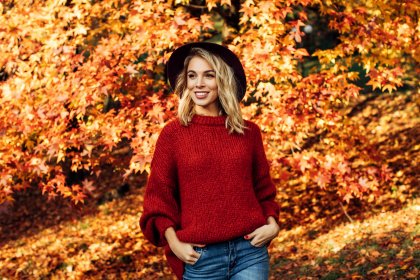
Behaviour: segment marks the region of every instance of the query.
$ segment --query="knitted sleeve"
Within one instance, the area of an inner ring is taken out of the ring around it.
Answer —
[[[175,230],[179,224],[179,208],[177,196],[177,178],[176,163],[173,149],[173,136],[166,125],[162,130],[158,138],[151,164],[151,171],[148,180],[144,197],[143,209],[143,213],[140,218],[139,224],[144,235],[150,242],[156,246],[165,246],[167,241],[164,235],[166,229],[172,226]]]
[[[263,210],[263,212],[266,218],[270,216],[274,217],[276,221],[278,221],[279,213],[279,206],[275,200],[276,194],[276,188],[272,180],[270,175],[269,166],[264,149],[262,138],[261,131],[258,125],[254,124],[254,139],[253,164],[253,168],[254,188],[258,199]]]

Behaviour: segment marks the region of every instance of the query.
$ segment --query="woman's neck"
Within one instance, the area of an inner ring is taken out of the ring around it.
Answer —
[[[222,109],[221,111],[218,107],[206,108],[199,106],[197,106],[194,108],[195,114],[202,116],[218,116],[222,115]]]

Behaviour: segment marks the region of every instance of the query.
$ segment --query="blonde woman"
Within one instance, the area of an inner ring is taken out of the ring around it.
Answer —
[[[179,98],[178,117],[167,124],[162,130],[157,141],[145,194],[140,225],[145,237],[155,246],[165,246],[165,254],[169,264],[178,279],[234,279],[238,280],[253,279],[268,279],[269,267],[268,245],[279,232],[278,218],[279,208],[275,201],[276,189],[271,179],[259,127],[255,123],[243,119],[239,103],[245,94],[246,82],[244,70],[237,56],[227,48],[217,44],[201,42],[184,45],[174,51],[167,64],[167,74],[170,84]]]

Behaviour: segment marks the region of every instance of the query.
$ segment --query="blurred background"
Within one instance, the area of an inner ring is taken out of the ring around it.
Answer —
[[[281,208],[280,221],[281,233],[270,245],[271,279],[416,279],[420,266],[419,239],[419,94],[418,90],[419,62],[419,10],[417,1],[380,0],[376,1],[292,0],[271,1],[199,0],[146,1],[94,0],[19,1],[1,0],[0,9],[0,279],[174,279],[164,259],[162,248],[155,248],[143,238],[138,222],[142,209],[142,201],[155,143],[161,129],[170,120],[176,117],[177,99],[166,82],[165,63],[174,49],[188,42],[209,41],[225,45],[238,55],[245,69],[247,80],[247,92],[241,105],[244,117],[258,123],[262,130],[273,179],[278,189],[277,200]]]

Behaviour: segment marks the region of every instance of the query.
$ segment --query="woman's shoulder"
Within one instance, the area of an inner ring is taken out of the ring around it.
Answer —
[[[260,131],[260,128],[258,124],[253,121],[249,120],[245,120],[244,118],[244,123],[247,128],[251,130],[249,131]]]
[[[164,128],[169,129],[173,129],[180,125],[180,122],[178,117],[172,117],[172,118],[168,120],[164,126]]]
[[[181,127],[181,124],[178,118],[179,117],[174,117],[170,119],[169,119],[163,127],[161,131],[161,134],[172,135],[177,133]]]

